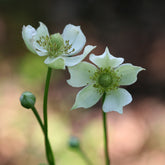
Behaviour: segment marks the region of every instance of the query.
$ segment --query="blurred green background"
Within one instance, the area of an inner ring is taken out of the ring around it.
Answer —
[[[146,71],[141,72],[138,77],[138,81],[131,86],[127,87],[134,99],[132,103],[124,108],[123,115],[113,112],[108,113],[109,147],[112,165],[153,165],[157,164],[161,165],[165,165],[165,73],[164,75],[165,66],[165,1],[143,0],[101,0],[50,0],[46,1],[40,0],[0,0],[0,165],[37,165],[40,163],[46,163],[43,136],[39,126],[31,111],[20,107],[19,98],[22,92],[27,91],[33,92],[37,98],[36,106],[41,116],[42,114],[42,100],[47,68],[43,62],[45,58],[42,58],[29,52],[23,42],[21,33],[23,25],[31,25],[36,28],[39,26],[38,22],[41,21],[47,25],[50,33],[62,32],[66,24],[71,23],[75,25],[81,25],[81,28],[87,38],[87,44],[97,45],[97,47],[93,52],[98,55],[103,53],[106,46],[108,46],[112,54],[117,57],[124,57],[126,62],[145,67]],[[68,143],[69,137],[73,135],[80,138],[82,148],[95,165],[104,165],[103,131],[102,128],[101,103],[89,109],[82,109],[70,111],[76,95],[79,90],[71,87],[65,82],[69,77],[67,70],[54,70],[51,80],[49,96],[48,113],[49,111],[49,134],[58,165],[84,165],[86,164],[79,154],[69,148]]]

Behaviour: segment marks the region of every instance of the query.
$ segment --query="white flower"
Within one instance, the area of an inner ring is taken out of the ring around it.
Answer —
[[[23,26],[22,35],[22,36],[27,47],[30,51],[41,56],[47,56],[46,60],[44,62],[50,67],[56,69],[65,69],[65,66],[73,66],[77,64],[83,60],[95,47],[90,45],[86,46],[84,50],[83,54],[77,56],[73,56],[79,53],[83,48],[86,42],[86,38],[82,31],[81,32],[80,26],[76,26],[69,24],[64,28],[62,35],[58,33],[57,33],[50,35],[49,34],[47,27],[41,22],[40,21],[40,26],[36,29],[34,29],[31,25]]]
[[[126,90],[122,88],[119,86],[130,85],[134,83],[135,83],[137,79],[137,75],[140,71],[144,70],[142,67],[134,66],[133,65],[128,63],[124,64],[122,64],[124,60],[123,58],[117,58],[111,55],[108,49],[107,47],[102,55],[97,56],[93,54],[90,55],[90,61],[92,61],[95,65],[92,64],[87,62],[82,62],[75,66],[71,67],[69,67],[69,72],[71,76],[71,77],[68,81],[67,79],[68,84],[74,87],[80,87],[87,86],[82,89],[79,92],[76,97],[75,103],[72,108],[72,109],[81,108],[79,107],[88,108],[96,104],[105,93],[105,100],[104,100],[102,108],[104,112],[115,111],[119,113],[123,113],[123,106],[127,105],[128,104],[132,101],[132,97],[130,93]]]

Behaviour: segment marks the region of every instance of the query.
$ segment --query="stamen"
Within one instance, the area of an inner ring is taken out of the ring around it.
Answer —
[[[69,44],[69,40],[66,40],[65,43],[64,51],[66,55],[67,53],[67,55],[75,51],[74,47],[71,51],[68,51],[72,48],[72,44]]]
[[[60,55],[64,54],[68,55],[76,50],[74,49],[75,48],[71,49],[72,48],[72,44],[69,44],[69,40],[66,40],[64,45],[64,41],[62,37],[59,33],[56,33],[56,34],[49,36],[42,36],[36,41],[39,45],[40,46],[48,51],[48,55],[51,57],[58,57]]]
[[[97,88],[98,92],[102,94],[102,93],[112,90],[117,89],[119,86],[120,77],[117,76],[117,74],[113,68],[107,67],[109,68],[101,68],[96,71],[92,77],[89,78],[94,82],[93,87]]]

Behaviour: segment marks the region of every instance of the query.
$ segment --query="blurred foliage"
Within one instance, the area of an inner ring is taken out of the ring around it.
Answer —
[[[40,86],[43,82],[45,79],[47,70],[47,66],[44,63],[44,58],[34,54],[30,53],[26,53],[26,54],[22,56],[18,66],[17,67],[18,74],[20,74],[21,78],[25,83],[30,85],[31,86],[36,86],[36,85]]]

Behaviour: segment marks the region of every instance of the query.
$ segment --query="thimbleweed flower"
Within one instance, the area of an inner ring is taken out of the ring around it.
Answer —
[[[23,92],[20,98],[21,105],[25,108],[29,109],[34,107],[36,99],[34,95],[30,92]]]
[[[104,100],[102,108],[104,112],[115,111],[119,113],[123,113],[123,106],[127,105],[128,104],[132,101],[132,97],[130,93],[126,90],[122,88],[119,86],[130,85],[137,81],[137,75],[140,71],[144,70],[142,67],[134,66],[133,65],[128,63],[122,64],[124,60],[123,58],[117,58],[111,55],[107,47],[102,55],[97,56],[93,54],[91,54],[89,58],[91,62],[92,62],[96,65],[86,62],[82,62],[75,66],[71,67],[69,67],[69,70],[71,77],[68,81],[67,79],[68,84],[74,87],[80,87],[87,86],[78,92],[80,93],[77,94],[75,102],[72,108],[72,109],[81,108],[79,107],[87,108],[91,107],[99,101],[101,97],[105,94],[105,100]]]
[[[40,21],[40,26],[36,29],[29,25],[25,26],[23,26],[22,35],[22,36],[27,47],[30,51],[41,56],[47,56],[47,57],[44,62],[46,64],[50,67],[56,69],[65,69],[65,66],[73,66],[77,64],[83,60],[95,47],[90,45],[86,46],[84,50],[83,54],[77,56],[73,56],[79,53],[83,48],[86,42],[86,38],[82,31],[81,32],[80,26],[75,26],[71,24],[66,25],[64,29],[62,34],[58,33],[57,33],[50,35],[49,34],[47,27],[41,22]]]

